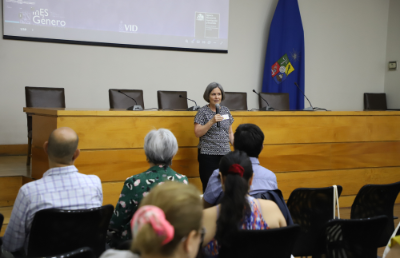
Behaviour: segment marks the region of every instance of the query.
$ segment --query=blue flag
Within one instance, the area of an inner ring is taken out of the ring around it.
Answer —
[[[289,93],[290,109],[304,109],[304,96],[294,84],[296,82],[304,92],[304,73],[305,69],[304,35],[301,18],[297,0],[279,0],[271,23],[268,42],[265,62],[262,92],[277,93]]]

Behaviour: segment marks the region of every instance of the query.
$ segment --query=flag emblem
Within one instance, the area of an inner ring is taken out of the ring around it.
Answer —
[[[272,65],[271,70],[271,74],[277,84],[279,84],[281,83],[295,70],[292,65],[287,55],[288,54],[285,54],[275,63]]]

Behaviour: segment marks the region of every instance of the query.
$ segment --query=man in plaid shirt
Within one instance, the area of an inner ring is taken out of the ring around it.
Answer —
[[[21,251],[22,247],[26,250],[29,239],[30,228],[35,214],[40,210],[52,208],[58,208],[67,210],[88,209],[102,206],[103,198],[101,181],[96,175],[86,175],[79,173],[74,163],[80,152],[78,148],[78,136],[71,128],[65,127],[54,130],[50,135],[49,140],[44,143],[44,149],[48,156],[49,164],[50,169],[45,173],[41,179],[26,184],[21,187],[15,201],[10,220],[3,239],[3,249],[12,252]]]

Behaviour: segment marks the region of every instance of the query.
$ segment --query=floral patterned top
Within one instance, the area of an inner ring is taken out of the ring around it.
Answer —
[[[124,241],[132,239],[130,225],[130,221],[137,209],[143,197],[147,195],[151,188],[168,180],[181,182],[188,185],[188,180],[186,176],[177,173],[169,167],[161,165],[159,166],[154,166],[150,168],[145,172],[133,176],[126,179],[119,199],[110,222],[109,229],[112,236],[109,241],[110,247],[116,247]]]
[[[261,207],[257,199],[250,196],[246,196],[251,210],[248,216],[245,216],[242,220],[239,226],[239,229],[246,230],[263,230],[270,229],[268,225],[265,221],[262,215],[261,211],[259,207]],[[218,257],[219,253],[220,246],[218,244],[217,240],[213,239],[203,248],[203,257],[209,258],[213,258]],[[219,214],[219,205],[217,208],[218,216]]]

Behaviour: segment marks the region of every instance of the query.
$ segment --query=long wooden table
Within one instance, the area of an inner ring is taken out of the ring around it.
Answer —
[[[276,173],[279,187],[287,200],[293,189],[301,187],[325,187],[335,184],[344,186],[340,202],[340,207],[350,207],[359,189],[366,184],[382,184],[400,181],[400,112],[394,111],[307,112],[285,111],[264,112],[256,111],[233,111],[234,122],[233,129],[243,123],[255,123],[262,129],[265,135],[264,148],[259,157],[261,164]],[[189,181],[201,189],[201,184],[198,173],[197,150],[198,139],[194,135],[194,117],[197,112],[185,111],[139,111],[24,108],[25,113],[33,113],[33,125],[32,178],[39,179],[48,168],[47,158],[42,147],[52,130],[65,126],[73,128],[79,134],[81,154],[75,164],[81,173],[98,175],[103,183],[104,203],[116,204],[124,181],[128,177],[145,171],[148,167],[143,148],[145,135],[152,129],[165,128],[170,129],[178,139],[179,151],[173,160],[172,169],[189,177]],[[400,204],[400,197],[396,200]]]

